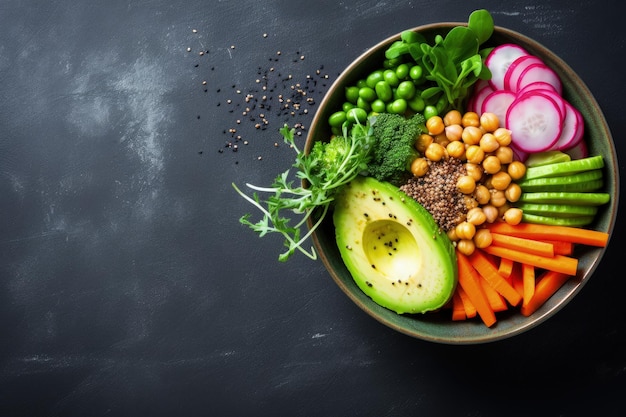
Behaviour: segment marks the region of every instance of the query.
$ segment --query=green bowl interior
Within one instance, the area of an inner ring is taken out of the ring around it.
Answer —
[[[515,309],[497,314],[498,322],[489,329],[479,319],[456,322],[451,321],[451,314],[449,310],[421,315],[399,315],[376,304],[359,289],[343,263],[336,244],[332,216],[328,216],[313,236],[314,244],[325,266],[336,283],[347,296],[374,319],[400,332],[420,339],[449,344],[472,344],[496,341],[519,334],[539,324],[554,314],[575,296],[591,277],[606,250],[601,248],[579,247],[575,255],[579,258],[579,273],[571,279],[535,313],[529,317],[524,317]],[[585,138],[590,154],[601,154],[605,161],[605,191],[611,194],[612,200],[599,211],[593,228],[608,233],[612,232],[617,213],[619,194],[619,177],[615,150],[612,136],[600,107],[585,84],[564,61],[539,43],[521,34],[504,28],[497,27],[489,42],[493,46],[509,42],[518,44],[541,58],[560,75],[563,85],[563,96],[583,113],[585,124]],[[327,123],[328,117],[344,103],[344,88],[354,84],[382,65],[386,48],[401,35],[397,34],[384,40],[361,55],[341,73],[322,101],[314,118],[307,137],[306,150],[316,141],[327,141],[330,136],[330,129]],[[461,23],[447,22],[412,28],[431,38],[438,34],[444,35],[453,27]]]

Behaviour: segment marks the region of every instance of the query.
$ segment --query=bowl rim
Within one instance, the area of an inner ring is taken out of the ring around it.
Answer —
[[[611,160],[609,164],[613,169],[614,178],[611,187],[610,216],[606,230],[609,235],[609,241],[604,248],[595,249],[596,253],[591,263],[578,278],[578,282],[568,288],[556,304],[546,304],[543,309],[535,313],[521,324],[503,332],[492,332],[482,335],[471,335],[446,337],[412,331],[393,322],[376,313],[357,297],[340,278],[336,270],[332,268],[327,253],[324,251],[317,230],[312,236],[314,246],[319,256],[333,280],[348,297],[361,309],[380,323],[399,332],[418,339],[445,344],[465,345],[495,342],[521,334],[544,322],[563,308],[578,294],[593,275],[604,255],[610,243],[617,217],[619,202],[619,172],[615,144],[604,114],[592,93],[584,82],[565,61],[541,43],[519,32],[496,25],[494,29],[494,35],[514,39],[520,39],[532,49],[540,50],[543,56],[555,63],[575,80],[579,93],[594,109],[594,113],[602,116],[598,123],[606,138]],[[310,126],[304,149],[308,152],[316,140],[317,125],[325,122],[323,109],[327,108],[332,98],[331,92],[345,84],[346,80],[354,76],[355,70],[365,63],[372,55],[400,39],[401,31],[382,40],[365,50],[346,67],[332,84],[320,103]],[[406,29],[419,32],[430,31],[444,31],[467,23],[448,21],[425,24]],[[565,291],[562,287],[559,292]]]

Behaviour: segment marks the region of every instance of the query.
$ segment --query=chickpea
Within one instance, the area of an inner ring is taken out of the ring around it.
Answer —
[[[504,214],[503,218],[505,222],[512,225],[516,225],[520,223],[522,219],[522,210],[518,208],[509,208]]]
[[[500,171],[492,175],[491,180],[491,185],[494,189],[503,191],[507,189],[511,183],[511,177],[506,171]]]
[[[477,230],[473,240],[476,247],[481,249],[490,246],[493,240],[490,230],[485,228],[480,228],[482,229]]]
[[[491,133],[484,133],[479,142],[479,144],[481,148],[486,153],[490,153],[496,151],[500,146],[494,135]]]
[[[449,140],[444,132],[434,136],[434,142],[439,144],[443,146],[444,147],[446,147],[449,142],[450,144],[450,140]]]
[[[476,229],[475,225],[472,224],[466,221],[463,221],[456,226],[456,234],[459,239],[471,239],[475,236]]]
[[[521,187],[516,183],[511,183],[507,188],[505,191],[505,195],[506,199],[510,202],[517,202],[521,196],[522,192]]]
[[[471,209],[470,209],[467,214],[466,221],[477,226],[481,225],[482,224],[486,221],[486,216],[483,211],[480,207],[476,207]]]
[[[449,156],[459,159],[464,159],[465,155],[465,146],[462,142],[458,141],[452,141],[447,144],[446,149]]]
[[[522,178],[525,175],[526,171],[526,167],[523,162],[518,161],[514,161],[508,165],[507,171],[513,180],[517,180]]]
[[[507,202],[506,198],[503,191],[499,190],[491,190],[491,195],[490,204],[497,208],[504,206]]]
[[[476,186],[476,188],[474,192],[474,197],[479,204],[483,205],[487,204],[490,200],[491,196],[491,194],[486,186],[485,186],[481,184]]]
[[[464,128],[459,124],[453,124],[445,127],[444,131],[446,135],[447,138],[451,141],[458,141],[462,139],[462,135]]]
[[[498,219],[499,215],[498,209],[494,206],[490,204],[489,204],[481,206],[483,211],[486,216],[486,220],[488,223],[492,223]]]
[[[482,165],[485,172],[489,174],[494,174],[500,171],[502,166],[499,159],[494,155],[490,155],[483,159]]]
[[[444,115],[443,120],[445,126],[460,125],[462,122],[462,117],[461,113],[457,110],[450,110]]]
[[[458,251],[467,256],[472,255],[476,248],[474,241],[469,239],[462,239],[457,242],[457,246],[456,246]]]
[[[511,131],[505,128],[497,128],[493,133],[497,141],[499,142],[500,146],[508,146],[510,145],[512,140],[511,135]]]
[[[437,135],[443,133],[444,129],[445,128],[443,119],[439,116],[431,116],[426,122],[426,127],[430,135]]]
[[[465,164],[465,168],[467,173],[467,175],[471,176],[477,182],[481,180],[483,176],[483,171],[484,173],[482,166],[478,164],[468,162],[468,163]]]
[[[499,128],[500,121],[497,115],[493,113],[487,112],[481,115],[479,120],[480,122],[480,126],[487,132],[493,132]]]
[[[434,142],[427,147],[427,148],[425,152],[425,156],[430,160],[434,162],[440,161],[445,155],[446,152],[444,147],[438,143]]]
[[[497,207],[498,211],[498,217],[503,217],[506,211],[511,207],[508,201],[506,203],[499,207]]]
[[[462,118],[461,125],[465,127],[471,126],[478,127],[480,126],[480,122],[478,114],[475,112],[467,112],[465,113],[464,113]]]
[[[475,198],[470,195],[463,195],[463,203],[467,210],[471,210],[471,209],[479,206],[479,205]]]
[[[483,150],[477,145],[471,145],[467,147],[466,152],[466,157],[467,161],[471,163],[480,164],[482,163],[485,156],[485,154]]]
[[[511,164],[509,163],[513,162],[513,151],[510,147],[506,146],[499,146],[497,150],[495,151],[495,155],[500,161],[502,165]]]
[[[415,143],[415,148],[418,152],[423,153],[424,153],[429,145],[434,142],[434,138],[430,135],[426,134],[420,134]]]
[[[414,159],[411,165],[410,169],[414,176],[419,177],[423,176],[428,172],[429,166],[428,162],[425,158],[421,157]]]
[[[466,194],[470,194],[474,191],[476,186],[476,182],[473,177],[472,177],[468,175],[463,175],[458,178],[457,183],[457,188],[461,193]]]
[[[456,228],[454,227],[455,228],[451,228],[447,233],[448,238],[453,242],[455,242],[459,240],[458,236],[456,234]]]
[[[464,143],[468,145],[478,145],[483,134],[479,128],[475,126],[468,126],[464,128],[461,137]]]

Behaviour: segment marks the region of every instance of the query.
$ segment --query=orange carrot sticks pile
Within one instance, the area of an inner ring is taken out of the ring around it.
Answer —
[[[529,316],[535,312],[553,295],[560,289],[569,278],[577,274],[578,259],[573,257],[574,245],[585,245],[599,247],[606,247],[609,237],[607,233],[582,228],[521,223],[517,225],[511,225],[504,222],[497,222],[486,225],[493,237],[491,246],[481,249],[477,249],[470,255],[465,255],[457,250],[459,284],[452,300],[453,320],[457,321],[469,319],[478,316],[487,327],[493,326],[498,320],[495,313],[517,307],[522,315]]]

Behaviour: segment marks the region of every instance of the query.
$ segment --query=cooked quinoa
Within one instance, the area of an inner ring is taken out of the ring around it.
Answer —
[[[453,228],[464,218],[468,211],[464,195],[457,188],[457,181],[459,176],[467,174],[464,165],[459,159],[449,157],[437,162],[428,161],[429,168],[425,176],[409,178],[405,184],[400,186],[401,190],[416,200],[430,212],[440,227],[446,232]]]

